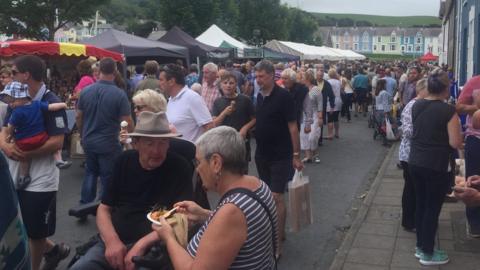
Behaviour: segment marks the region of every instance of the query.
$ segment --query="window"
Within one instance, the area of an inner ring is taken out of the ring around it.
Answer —
[[[336,43],[335,47],[338,49],[339,47],[339,43]]]
[[[410,41],[409,37],[405,37],[405,43],[409,43]]]
[[[354,36],[354,41],[357,42],[359,41],[359,36],[357,35]]]
[[[358,45],[356,42],[354,45],[354,50],[358,51],[356,50],[358,50]]]
[[[392,44],[390,47],[391,52],[392,51],[395,51],[396,50],[396,46]]]
[[[404,52],[405,50],[405,46],[401,46],[401,51]]]
[[[416,40],[415,38],[416,43],[422,43],[422,35],[419,31],[416,35]]]
[[[385,45],[382,45],[381,47],[381,51],[385,51]]]
[[[373,50],[376,51],[377,49],[377,45],[373,45]]]
[[[407,49],[408,52],[411,52],[412,50],[412,46],[408,46]]]
[[[391,36],[391,42],[396,42],[396,36]]]
[[[366,31],[363,35],[363,40],[364,42],[368,42],[369,40],[369,36],[367,32]]]
[[[377,41],[377,42],[381,42],[381,36],[378,36]]]
[[[416,46],[415,49],[416,52],[420,52],[421,51],[421,47],[420,46]]]

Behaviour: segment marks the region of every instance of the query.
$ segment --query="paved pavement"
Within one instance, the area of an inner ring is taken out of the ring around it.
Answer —
[[[325,141],[320,150],[320,156],[322,160],[320,164],[308,164],[304,174],[310,176],[314,224],[297,233],[287,233],[287,239],[284,244],[283,256],[279,264],[279,270],[300,269],[328,269],[336,254],[336,250],[340,245],[344,236],[354,219],[362,202],[362,194],[366,193],[388,151],[386,147],[382,146],[380,140],[372,141],[372,130],[367,128],[366,118],[361,117],[353,119],[352,123],[341,123],[341,138],[333,141]],[[96,233],[95,219],[91,216],[85,223],[80,223],[74,218],[67,215],[68,209],[78,203],[80,187],[83,177],[83,169],[79,168],[80,161],[75,159],[72,167],[61,172],[61,180],[57,206],[57,230],[53,239],[65,242],[74,247],[84,243],[88,238]],[[59,265],[58,269],[65,269],[70,257]],[[214,206],[218,196],[208,194]],[[256,167],[251,163],[250,172],[256,174]]]
[[[465,226],[464,205],[460,202],[444,204],[439,219],[439,227],[436,240],[437,248],[446,250],[451,260],[448,264],[441,266],[422,267],[414,256],[415,234],[404,231],[401,225],[401,196],[403,188],[402,171],[395,167],[398,159],[398,147],[396,146],[390,150],[377,175],[361,207],[357,216],[345,238],[329,270],[380,270],[439,269],[444,270],[451,269],[474,270],[480,269],[480,240],[466,237]]]

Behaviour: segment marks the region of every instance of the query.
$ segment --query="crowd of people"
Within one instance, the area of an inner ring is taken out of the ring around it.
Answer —
[[[282,243],[285,239],[287,213],[284,193],[296,170],[302,170],[307,163],[321,163],[322,152],[318,149],[324,142],[341,143],[342,131],[354,118],[370,116],[382,126],[389,120],[398,138],[402,134],[399,159],[405,180],[402,223],[404,228],[417,234],[416,255],[424,265],[448,263],[447,253],[434,249],[434,238],[443,201],[451,186],[453,149],[464,148],[459,113],[468,113],[465,151],[467,184],[455,188],[456,196],[467,203],[471,233],[480,235],[479,192],[478,139],[480,96],[476,91],[479,80],[476,76],[465,86],[456,108],[448,104],[452,82],[447,70],[428,65],[398,61],[376,63],[372,61],[323,63],[273,63],[267,60],[237,64],[227,60],[224,64],[207,63],[200,67],[194,64],[187,68],[177,63],[161,65],[152,60],[136,68],[132,77],[121,78],[116,64],[110,57],[96,62],[81,60],[77,67],[79,80],[71,97],[76,113],[75,123],[85,155],[85,172],[78,204],[87,205],[99,200],[96,219],[99,235],[86,253],[72,265],[71,269],[134,269],[143,267],[136,258],[147,256],[160,244],[174,269],[226,269],[231,268],[274,269],[282,253]],[[16,188],[9,206],[22,211],[10,211],[8,221],[20,225],[25,231],[13,247],[28,251],[22,256],[13,254],[7,262],[21,269],[53,269],[70,254],[70,246],[48,240],[56,231],[56,196],[60,176],[55,157],[62,148],[67,129],[66,106],[44,82],[46,66],[40,57],[28,55],[16,58],[9,66],[0,69],[2,88],[0,99],[8,105],[2,115],[3,127],[0,136],[0,147],[9,165],[0,159],[0,175],[8,175],[11,183],[1,192],[10,192]],[[183,245],[168,222],[160,217],[161,226],[153,225],[145,217],[152,207],[159,206],[186,215],[191,233],[189,243]],[[217,192],[221,198],[217,206],[210,208],[205,191]],[[250,172],[248,163],[254,161],[258,172]],[[254,138],[256,146],[252,152],[251,142]],[[101,189],[97,193],[97,179]]]

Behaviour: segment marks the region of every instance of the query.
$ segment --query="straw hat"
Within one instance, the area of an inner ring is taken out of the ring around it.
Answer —
[[[163,138],[178,137],[182,135],[178,133],[172,133],[169,127],[169,123],[165,112],[159,112],[155,113],[153,112],[145,111],[141,112],[137,119],[137,123],[133,132],[126,135],[133,137],[154,137]]]

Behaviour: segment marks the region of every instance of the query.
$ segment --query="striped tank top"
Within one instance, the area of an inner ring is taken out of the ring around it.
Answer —
[[[203,235],[208,225],[217,211],[225,204],[231,203],[238,207],[244,214],[246,218],[247,228],[247,237],[237,256],[229,269],[247,269],[251,270],[258,269],[275,269],[275,262],[273,248],[272,226],[268,215],[260,203],[247,195],[242,193],[234,193],[221,201],[197,233],[191,240],[187,248],[188,253],[194,258],[197,252],[198,246]],[[272,216],[275,227],[274,237],[278,247],[277,216],[276,209],[271,192],[265,183],[261,180],[261,187],[253,192],[266,204]]]

